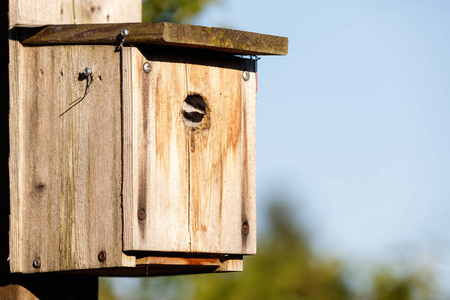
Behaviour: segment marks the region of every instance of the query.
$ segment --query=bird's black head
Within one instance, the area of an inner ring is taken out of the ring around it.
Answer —
[[[188,95],[186,99],[185,98],[185,102],[195,108],[200,110],[204,113],[206,113],[206,104],[201,96],[197,94],[193,94],[195,95]]]
[[[186,99],[184,100],[183,105],[183,114],[184,122],[187,127],[192,130],[196,130],[201,123],[203,118],[206,114],[206,104],[202,96],[197,94],[188,95]]]

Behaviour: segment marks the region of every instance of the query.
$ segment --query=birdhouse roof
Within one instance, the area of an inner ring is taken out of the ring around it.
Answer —
[[[156,23],[132,23],[98,24],[58,25],[48,25],[37,28],[20,28],[23,45],[33,46],[44,45],[102,44],[121,45],[126,46],[144,44],[164,45],[182,47],[205,49],[244,55],[286,55],[288,51],[288,39],[283,37],[229,29],[188,25],[162,22]],[[128,29],[124,37],[121,33],[122,29]]]

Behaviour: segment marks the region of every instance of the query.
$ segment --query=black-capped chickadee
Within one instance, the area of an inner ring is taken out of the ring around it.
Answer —
[[[203,99],[200,95],[195,94],[193,95],[188,95],[186,99],[183,104],[183,115],[185,124],[189,129],[194,130],[199,126],[203,118],[206,113],[206,104]]]

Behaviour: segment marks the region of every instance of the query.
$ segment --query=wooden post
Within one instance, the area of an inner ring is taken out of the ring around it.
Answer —
[[[15,148],[15,141],[10,141],[9,130],[9,114],[11,105],[17,105],[14,92],[20,88],[19,83],[15,81],[18,61],[23,46],[14,38],[14,32],[12,28],[17,25],[60,24],[102,23],[131,22],[141,22],[141,0],[124,1],[112,0],[82,0],[78,1],[66,0],[37,0],[33,1],[25,0],[0,1],[0,53],[9,53],[10,57],[4,56],[0,61],[0,91],[3,96],[0,102],[0,210],[0,299],[97,299],[98,291],[98,281],[97,276],[49,274],[37,274],[27,275],[10,273],[9,258],[9,234],[10,194],[17,192],[9,187],[13,185],[15,179],[9,176],[8,168],[9,151],[20,150]]]

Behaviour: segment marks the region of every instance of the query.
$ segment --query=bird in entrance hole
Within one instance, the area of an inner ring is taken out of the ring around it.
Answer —
[[[192,95],[188,95],[183,104],[183,115],[185,124],[189,129],[194,130],[199,126],[203,118],[206,113],[206,104],[201,96],[197,94]]]

